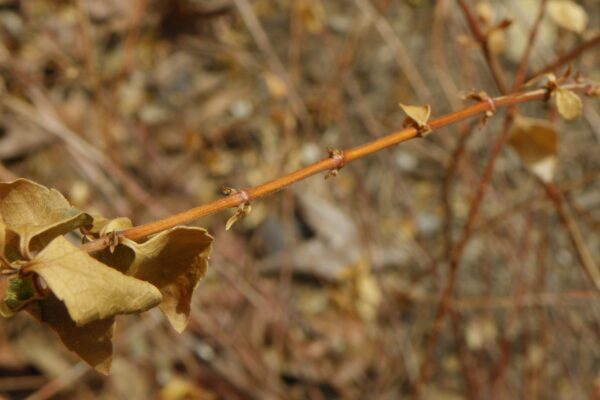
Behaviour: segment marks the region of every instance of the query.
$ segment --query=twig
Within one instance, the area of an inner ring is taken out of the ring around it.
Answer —
[[[513,86],[513,91],[517,91],[521,86],[525,80],[525,78],[533,45],[537,36],[538,31],[544,16],[546,8],[547,0],[543,0],[540,7],[537,17],[530,31],[526,48],[522,57],[516,76]]]
[[[308,112],[305,105],[293,84],[285,68],[274,49],[266,33],[248,1],[249,0],[233,0],[244,22],[262,53],[265,54],[270,69],[281,79],[289,93],[290,104],[297,117],[303,119],[306,123],[308,120]]]
[[[548,72],[554,71],[560,67],[576,59],[583,53],[589,49],[595,46],[600,44],[600,33],[598,33],[574,49],[567,53],[563,55],[558,57],[558,59],[553,62],[545,67],[535,72],[528,77],[525,81],[528,81],[538,76]]]
[[[556,208],[562,222],[576,251],[579,260],[584,269],[584,271],[594,285],[596,289],[600,290],[600,270],[594,261],[586,245],[580,230],[579,229],[576,222],[572,217],[567,207],[565,199],[561,191],[554,184],[543,184],[544,188],[548,194],[548,198],[552,200]]]
[[[472,33],[476,40],[480,43],[486,62],[487,62],[493,77],[501,93],[505,94],[509,92],[509,88],[505,77],[499,64],[497,59],[491,50],[488,39],[488,35],[482,30],[477,18],[473,13],[471,9],[465,0],[457,0],[462,9]]]
[[[421,366],[420,373],[414,388],[414,394],[418,399],[421,388],[427,381],[431,373],[433,353],[443,329],[445,318],[451,306],[451,300],[456,284],[459,270],[466,247],[470,240],[475,222],[482,204],[484,196],[491,181],[496,161],[504,144],[508,138],[509,129],[512,123],[512,119],[506,117],[503,128],[495,142],[490,155],[483,175],[474,198],[471,204],[466,222],[460,239],[455,247],[450,260],[450,269],[448,281],[443,291],[434,322],[431,335],[428,341],[424,360]]]
[[[429,89],[419,70],[413,62],[413,58],[408,53],[404,45],[388,21],[382,16],[376,10],[369,0],[355,0],[356,5],[360,8],[361,12],[370,19],[374,19],[375,27],[381,36],[389,45],[393,50],[396,59],[405,76],[421,102],[429,102],[432,97]]]
[[[318,173],[339,168],[342,163],[338,158],[328,157],[298,170],[255,187],[243,190],[248,198],[243,197],[239,192],[229,196],[195,208],[149,223],[128,229],[122,232],[121,235],[132,240],[137,240],[184,223],[231,208],[237,207],[242,204],[274,193],[284,188]],[[548,93],[546,89],[538,89],[533,91],[494,98],[489,101],[482,101],[462,110],[433,119],[429,123],[430,129],[437,129],[486,112],[494,108],[512,106],[522,103],[543,100],[547,99]],[[377,152],[381,150],[421,136],[417,129],[411,127],[390,134],[367,143],[342,152],[343,156],[343,163],[347,164],[355,160]],[[102,240],[96,240],[81,247],[89,252],[95,252],[105,248],[107,244]],[[592,85],[581,83],[577,84],[563,85],[564,88],[575,91],[584,92],[591,89]]]

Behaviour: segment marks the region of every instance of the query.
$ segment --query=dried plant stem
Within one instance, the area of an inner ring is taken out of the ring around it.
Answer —
[[[131,228],[121,232],[122,236],[132,240],[137,240],[162,231],[229,208],[237,207],[243,204],[274,193],[311,176],[321,172],[339,169],[350,162],[395,145],[422,136],[416,128],[406,128],[362,145],[337,153],[339,156],[329,157],[288,174],[252,188],[241,190],[226,197],[198,207],[152,222]],[[430,120],[429,127],[434,130],[501,107],[513,106],[522,103],[535,101],[546,100],[549,93],[544,88],[532,91],[494,98],[479,102],[462,110]],[[84,244],[82,248],[89,252],[98,251],[108,246],[105,240],[101,239]],[[567,89],[580,92],[586,92],[592,88],[592,84],[581,83],[562,86]]]
[[[545,14],[547,0],[543,0],[541,4],[540,3],[540,8],[537,16],[530,31],[526,48],[517,72],[515,80],[513,86],[513,91],[519,90],[525,80],[527,69],[529,65],[529,60],[538,31]]]
[[[563,194],[554,184],[543,184],[544,188],[549,198],[554,204],[562,222],[575,249],[579,260],[586,274],[594,285],[596,289],[600,290],[600,269],[594,261],[586,245],[582,234],[576,222],[569,211]]]
[[[484,196],[491,181],[496,161],[508,137],[510,127],[512,122],[512,118],[505,118],[504,124],[503,128],[497,138],[492,149],[479,185],[470,206],[467,220],[463,228],[462,234],[451,255],[450,262],[450,269],[447,283],[442,293],[440,302],[437,309],[431,334],[428,340],[423,363],[421,365],[419,375],[414,387],[414,397],[419,398],[421,389],[428,380],[432,371],[432,366],[433,354],[439,338],[443,330],[445,319],[451,307],[451,301],[456,285],[458,274],[465,250],[472,234],[473,228],[483,202]]]
[[[560,67],[570,62],[575,60],[582,54],[591,48],[597,45],[600,45],[600,33],[598,33],[593,36],[580,45],[569,52],[561,56],[555,61],[543,68],[535,72],[527,78],[527,82],[528,81],[536,77],[545,73],[554,71]]]
[[[459,5],[463,11],[471,31],[473,35],[480,45],[485,59],[489,67],[491,73],[501,93],[505,94],[509,92],[509,87],[506,78],[496,57],[489,46],[488,35],[482,28],[477,18],[465,0],[458,0]]]

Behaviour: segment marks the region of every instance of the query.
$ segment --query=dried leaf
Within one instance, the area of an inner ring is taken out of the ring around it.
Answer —
[[[555,170],[557,161],[558,147],[558,135],[553,125],[549,122],[545,120],[522,117],[518,117],[514,123],[510,133],[509,144],[518,155],[525,166],[529,169],[544,182],[549,182],[553,180]]]
[[[249,204],[243,204],[239,206],[238,207],[235,213],[230,217],[226,223],[225,230],[227,231],[231,229],[231,228],[238,220],[247,215],[251,212],[252,208],[253,207]]]
[[[63,301],[71,317],[78,326],[119,314],[134,313],[144,311],[161,303],[162,297],[157,288],[143,281],[125,275],[101,263],[69,242],[64,237],[60,236],[55,239],[37,255],[27,268],[28,271],[34,272],[41,276],[57,298]]]
[[[6,235],[6,226],[3,219],[2,214],[0,214],[0,258],[3,258],[5,253]]]
[[[162,232],[141,244],[124,239],[122,243],[132,249],[135,253],[135,259],[127,273],[136,278],[146,281],[159,288],[163,298],[160,308],[165,314],[174,328],[180,333],[186,326],[189,318],[191,297],[199,281],[206,274],[213,238],[204,229],[195,227],[176,227],[170,230]]]
[[[561,116],[567,120],[572,120],[577,118],[582,115],[583,110],[583,106],[582,101],[578,95],[572,91],[558,87],[555,92],[556,96],[556,104],[559,112]]]
[[[51,296],[28,307],[28,311],[41,322],[48,324],[59,336],[67,348],[75,353],[81,358],[101,373],[108,374],[112,359],[112,339],[114,328],[114,317],[94,321],[82,326],[78,326],[71,318],[69,313],[64,303],[59,300],[56,296],[52,295]]]
[[[426,105],[422,106],[406,105],[399,102],[399,105],[411,121],[415,123],[418,128],[426,128],[431,112],[431,105]]]
[[[507,44],[506,34],[504,30],[500,29],[495,29],[490,32],[488,36],[488,46],[492,53],[498,55],[504,52],[506,48]]]
[[[584,8],[573,1],[567,0],[550,0],[547,5],[547,11],[553,21],[561,27],[581,34],[586,28],[588,21],[588,16]]]
[[[22,253],[31,250],[38,250],[42,248],[56,237],[73,230],[92,223],[92,217],[72,207],[64,197],[57,191],[25,179],[19,179],[8,183],[0,183],[0,211],[7,229],[12,231],[19,236],[20,242],[19,247]]]
[[[108,219],[101,216],[95,216],[93,220],[92,227],[89,231],[89,233],[98,235],[103,236],[109,233],[113,232],[127,229],[133,226],[132,222],[129,218],[125,217],[120,217],[113,219]]]
[[[480,1],[475,5],[475,10],[480,20],[485,24],[489,26],[491,25],[495,17],[495,13],[491,4],[487,1]]]

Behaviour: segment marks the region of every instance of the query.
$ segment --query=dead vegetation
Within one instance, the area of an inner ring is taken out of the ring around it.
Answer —
[[[351,148],[400,129],[406,121],[424,134],[430,119],[512,91],[546,88],[551,100],[520,105],[517,110],[491,110],[483,127],[480,119],[461,122],[343,167],[334,179],[309,179],[264,200],[252,202],[252,211],[224,232],[232,212],[211,215],[197,222],[215,237],[209,272],[194,295],[188,328],[179,336],[156,309],[137,317],[120,317],[115,336],[115,354],[110,376],[99,375],[61,346],[58,338],[23,314],[0,322],[0,394],[10,398],[200,398],[255,399],[404,398],[600,398],[598,263],[600,259],[599,171],[600,121],[597,99],[574,94],[564,86],[582,79],[600,81],[600,14],[595,0],[426,1],[348,0],[73,1],[0,0],[0,179],[5,182],[22,176],[60,190],[76,208],[110,217],[126,216],[140,225],[222,197],[221,187],[250,188],[327,157],[327,149]],[[407,110],[408,122],[398,103],[430,106]],[[522,84],[548,71],[528,87]]]

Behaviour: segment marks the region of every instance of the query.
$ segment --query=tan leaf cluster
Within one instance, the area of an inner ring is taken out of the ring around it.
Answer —
[[[159,305],[177,331],[181,332],[187,324],[193,291],[206,271],[213,238],[202,228],[177,227],[159,234],[140,244],[123,238],[120,246],[117,231],[131,227],[131,221],[126,218],[108,219],[101,217],[94,218],[72,207],[60,193],[30,181],[20,179],[9,183],[0,183],[0,316],[9,317],[24,309],[46,324],[58,334],[65,346],[98,370],[107,374],[110,367],[112,352],[112,338],[116,316],[122,314],[139,313]],[[85,233],[85,237],[98,238],[110,235],[118,240],[114,248],[104,250],[92,256],[63,236],[78,229]]]

